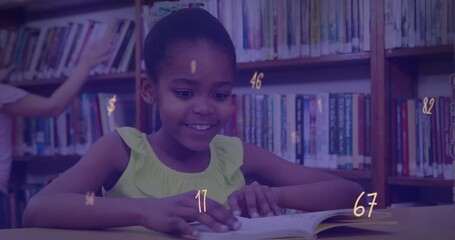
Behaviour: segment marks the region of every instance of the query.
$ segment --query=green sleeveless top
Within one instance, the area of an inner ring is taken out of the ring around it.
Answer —
[[[141,132],[134,128],[128,127],[124,127],[116,129],[123,140],[131,150],[130,158],[127,167],[115,185],[108,191],[103,191],[105,197],[119,197],[142,198],[148,197],[161,198],[167,197],[194,190],[198,190],[207,189],[207,197],[208,197],[228,207],[227,198],[233,191],[238,189],[245,185],[245,180],[240,168],[243,163],[243,145],[239,138],[220,135],[216,135],[209,145],[211,158],[209,165],[204,171],[196,173],[189,173],[179,172],[163,164],[157,157],[147,139],[146,134]]]

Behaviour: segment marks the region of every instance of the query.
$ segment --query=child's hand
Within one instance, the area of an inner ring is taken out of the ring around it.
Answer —
[[[100,64],[104,62],[109,60],[111,56],[109,40],[108,36],[105,36],[101,38],[97,40],[96,40],[89,45],[83,49],[78,65],[84,67],[88,70],[90,70]]]
[[[184,235],[197,236],[198,234],[190,225],[188,222],[198,221],[216,232],[226,232],[230,230],[237,230],[240,226],[240,224],[234,216],[221,204],[207,197],[206,200],[206,212],[199,212],[198,201],[195,197],[198,191],[191,191],[189,192],[170,197],[159,199],[144,199],[142,206],[144,216],[142,216],[142,225],[155,231],[171,233],[175,231]]]
[[[256,182],[254,182],[234,192],[228,197],[228,201],[232,211],[234,215],[239,216],[239,215],[252,217],[267,216],[280,215],[281,213],[280,209],[276,203],[276,199],[271,190],[268,186],[262,185]]]

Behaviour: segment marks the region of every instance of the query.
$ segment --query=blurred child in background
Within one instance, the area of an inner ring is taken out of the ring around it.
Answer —
[[[14,67],[12,66],[0,70],[0,217],[0,228],[7,228],[7,223],[3,220],[8,219],[2,216],[7,216],[7,207],[8,183],[12,160],[12,116],[35,117],[48,117],[60,115],[68,106],[79,92],[81,88],[86,80],[91,69],[103,62],[109,59],[108,45],[102,39],[83,50],[81,55],[81,59],[69,78],[57,89],[53,93],[49,98],[26,92],[22,89],[2,83],[7,79]]]

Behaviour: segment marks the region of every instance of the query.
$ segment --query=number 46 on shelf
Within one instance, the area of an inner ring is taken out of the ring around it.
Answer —
[[[261,79],[265,76],[264,75],[261,71],[259,74],[256,72],[255,73],[251,79],[250,82],[252,86],[252,88],[253,90],[255,86],[258,91],[261,87],[262,83]]]

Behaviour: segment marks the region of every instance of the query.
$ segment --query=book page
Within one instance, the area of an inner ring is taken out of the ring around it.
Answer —
[[[216,233],[204,225],[197,222],[192,223],[193,227],[197,230],[201,232],[200,239],[261,239],[268,238],[297,237],[312,238],[319,232],[332,227],[362,224],[375,224],[377,220],[386,218],[392,215],[386,212],[373,212],[371,218],[365,217],[356,217],[353,213],[353,209],[340,209],[334,210],[315,212],[311,212],[296,214],[257,218],[250,218],[236,217],[241,223],[241,229],[225,233]],[[383,221],[378,224],[386,223],[389,224],[394,222],[387,222]],[[320,224],[326,219],[330,220],[326,223]]]

